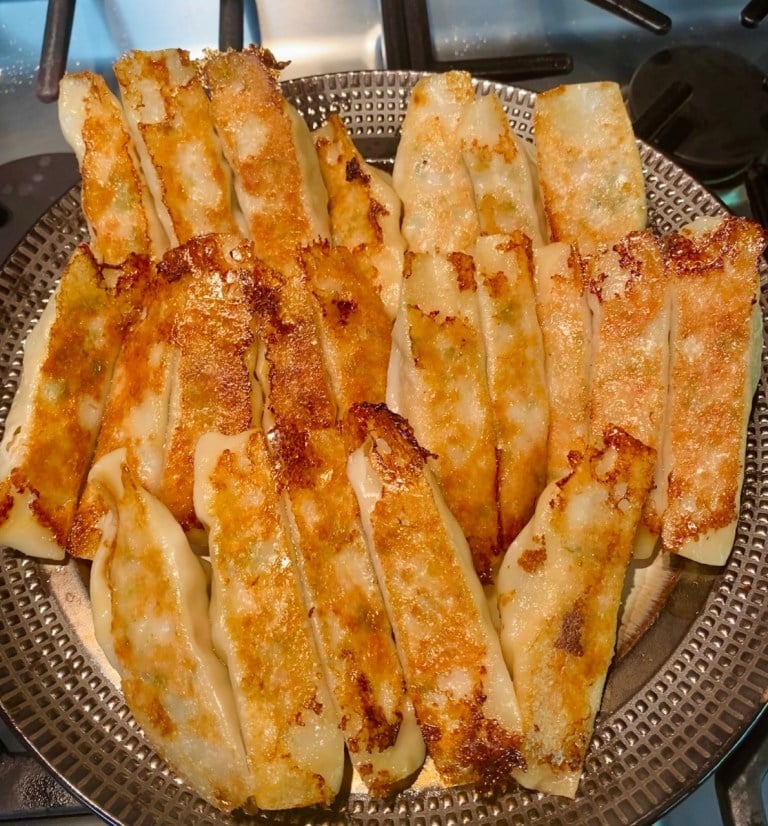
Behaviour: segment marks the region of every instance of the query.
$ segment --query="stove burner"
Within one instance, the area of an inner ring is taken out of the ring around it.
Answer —
[[[768,80],[760,70],[737,54],[711,46],[691,46],[660,51],[637,69],[629,85],[628,107],[639,136],[651,142],[696,177],[710,184],[730,179],[741,173],[768,148]],[[665,99],[673,100],[677,96],[665,121],[655,124],[649,135],[643,117],[651,110],[663,111]]]

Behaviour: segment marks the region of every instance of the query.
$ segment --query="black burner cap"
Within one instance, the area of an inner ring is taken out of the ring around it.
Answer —
[[[655,55],[637,69],[630,83],[628,94],[628,105],[631,118],[635,122],[652,109],[658,109],[662,98],[672,90],[688,89],[683,102],[653,135],[640,135],[671,157],[695,176],[709,183],[734,177],[768,149],[768,81],[759,69],[737,54],[713,46],[691,46],[664,50]]]

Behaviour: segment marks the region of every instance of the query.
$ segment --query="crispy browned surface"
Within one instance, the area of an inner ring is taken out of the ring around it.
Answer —
[[[404,682],[384,604],[363,537],[356,499],[346,474],[346,452],[343,438],[336,424],[336,408],[320,350],[319,334],[313,322],[307,284],[264,268],[257,270],[254,304],[258,329],[264,343],[268,377],[267,408],[275,423],[267,438],[279,484],[290,504],[304,592],[316,630],[321,656],[325,660],[330,686],[342,719],[341,725],[353,762],[373,794],[387,794],[389,784],[403,780],[382,775],[369,764],[375,754],[395,746],[406,703]]]
[[[211,232],[236,233],[238,229],[232,212],[230,175],[224,164],[218,138],[215,132],[209,102],[195,66],[185,50],[170,49],[157,52],[134,51],[124,55],[113,65],[126,107],[132,110],[137,127],[158,182],[157,192],[169,216],[177,244],[185,242],[194,236]]]
[[[201,236],[167,253],[158,266],[158,275],[152,280],[143,316],[130,328],[118,357],[95,452],[96,459],[119,447],[126,448],[128,465],[142,484],[165,503],[186,530],[199,527],[192,502],[194,449],[201,434],[214,430],[234,434],[252,425],[253,395],[247,357],[254,346],[249,300],[242,281],[248,281],[254,255],[248,242],[233,236]],[[70,554],[92,559],[101,537],[98,519],[105,509],[99,491],[89,483],[84,491],[68,542]]]
[[[125,328],[142,288],[147,261],[133,258],[126,264],[115,293],[105,286],[101,271],[89,248],[84,244],[76,250],[61,277],[55,300],[55,318],[37,364],[25,363],[25,369],[34,374],[32,393],[27,402],[27,418],[22,427],[24,444],[23,455],[11,457],[10,477],[2,482],[3,522],[8,516],[9,498],[14,491],[32,493],[34,519],[51,532],[60,546],[64,548],[79,494],[89,468],[114,365]]]
[[[468,539],[478,573],[484,582],[490,582],[501,553],[496,481],[496,447],[490,399],[485,372],[485,351],[478,327],[474,292],[476,288],[474,266],[471,258],[461,253],[448,255],[446,268],[427,255],[407,255],[404,285],[404,303],[411,362],[407,367],[412,374],[416,390],[401,401],[421,443],[436,456],[433,467],[447,501]],[[455,314],[440,308],[443,277],[452,279],[450,290],[458,295],[463,311]]]
[[[605,447],[591,446],[570,476],[550,484],[541,497],[532,523],[509,548],[499,579],[502,643],[515,685],[526,735],[523,754],[529,769],[519,777],[523,785],[574,796],[600,701],[606,673],[613,657],[617,618],[624,579],[641,510],[651,482],[655,452],[615,427],[605,432]]]
[[[593,438],[598,438],[609,424],[620,427],[647,446],[659,451],[667,390],[666,381],[668,353],[668,279],[659,243],[651,231],[630,234],[609,249],[600,252],[586,262],[585,282],[594,303],[595,331],[591,378],[591,427]]]
[[[360,401],[383,402],[385,397],[388,365],[391,346],[391,323],[381,300],[373,289],[366,262],[357,258],[344,247],[330,247],[326,241],[301,250],[300,261],[318,310],[316,315],[326,363],[341,419],[353,403]]]
[[[351,410],[349,426],[357,442],[364,441],[369,463],[385,487],[371,514],[372,536],[408,686],[431,757],[446,783],[478,782],[484,789],[508,784],[511,770],[524,764],[520,754],[521,734],[490,713],[485,702],[494,682],[489,663],[497,638],[488,618],[483,617],[471,584],[474,575],[468,553],[463,560],[435,502],[435,490],[426,478],[427,454],[418,444],[408,423],[382,406],[357,405]],[[510,681],[503,690],[514,708],[514,693]],[[499,656],[504,678],[508,676]]]
[[[333,113],[327,123],[328,136],[315,137],[315,144],[321,164],[321,170],[329,195],[329,208],[334,241],[350,248],[377,246],[384,240],[380,217],[387,214],[387,208],[375,196],[371,182],[371,173],[364,169],[364,160],[355,146],[340,117]]]
[[[766,242],[761,228],[745,219],[728,218],[714,231],[698,238],[677,234],[668,239],[667,254],[673,275],[672,353],[670,383],[670,437],[672,464],[670,471],[667,508],[663,518],[663,542],[666,549],[678,552],[683,546],[736,522],[743,467],[744,434],[753,386],[752,356],[754,313],[759,294],[757,260]]]
[[[562,86],[540,93],[537,97],[534,120],[540,187],[553,239],[577,245],[581,253],[591,253],[600,243],[612,243],[632,231],[643,229],[646,223],[645,185],[637,145],[619,88],[615,83],[598,82]]]
[[[253,250],[248,242],[224,236],[201,236],[168,253],[158,265],[158,270],[169,282],[177,282],[184,293],[181,312],[173,321],[170,343],[179,353],[177,370],[171,392],[169,424],[164,465],[158,496],[169,508],[185,530],[199,526],[192,502],[194,448],[202,434],[213,431],[229,434],[241,432],[252,425],[252,382],[246,358],[254,343],[249,302],[241,280],[249,278]]]
[[[252,46],[240,52],[211,53],[203,65],[203,79],[210,93],[214,121],[228,161],[234,172],[238,196],[259,256],[270,264],[277,265],[292,259],[299,247],[327,233],[327,213],[324,218],[325,232],[321,231],[322,218],[312,209],[310,189],[295,140],[293,123],[279,86],[277,65],[269,52]],[[323,186],[318,168],[319,186]],[[308,137],[310,152],[313,145]]]
[[[552,244],[535,251],[535,283],[537,308],[544,345],[550,415],[550,424],[547,450],[548,482],[569,474],[572,468],[569,455],[584,455],[589,431],[590,366],[591,352],[590,344],[589,313],[583,290],[581,263],[577,253],[570,245]]]
[[[497,481],[502,548],[506,548],[532,516],[537,498],[546,483],[549,404],[546,381],[542,335],[537,316],[533,282],[531,242],[522,232],[516,232],[509,236],[491,236],[479,239],[475,253],[475,259],[486,356],[486,368],[496,436],[498,471]]]
[[[334,113],[322,128],[313,134],[321,171],[329,196],[329,213],[334,244],[347,247],[371,266],[367,272],[391,318],[396,314],[401,283],[405,242],[400,232],[402,205],[389,180],[380,172],[367,164],[357,149],[339,116]]]
[[[148,211],[153,209],[150,197],[136,157],[132,141],[119,104],[101,76],[91,73],[68,75],[62,82],[76,86],[84,83],[88,89],[85,99],[85,115],[81,136],[84,143],[84,153],[80,161],[82,184],[82,209],[88,220],[95,255],[99,260],[118,264],[132,254],[160,255],[165,239],[157,239],[150,225],[153,218]]]
[[[287,532],[263,433],[253,431],[217,444],[205,478],[195,483],[203,486],[210,526],[210,551],[216,597],[217,619],[224,632],[226,660],[235,691],[242,733],[254,775],[252,793],[259,808],[277,809],[331,802],[339,789],[344,761],[344,742],[338,730],[338,719],[323,676],[300,589],[295,557]]]

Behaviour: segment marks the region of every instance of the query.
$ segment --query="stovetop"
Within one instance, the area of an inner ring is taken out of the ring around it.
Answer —
[[[611,2],[503,0],[323,0],[309,4],[298,0],[252,0],[243,4],[242,35],[244,42],[260,42],[272,49],[279,59],[292,60],[284,77],[369,68],[440,68],[459,65],[538,91],[560,83],[608,79],[620,83],[628,97],[639,66],[672,61],[680,48],[711,46],[738,56],[761,74],[768,70],[768,23],[751,29],[740,23],[745,0],[697,3],[686,0],[659,0],[654,4],[661,15],[639,26],[601,8]],[[0,0],[0,262],[42,212],[78,179],[75,161],[59,130],[55,103],[43,103],[35,93],[48,5],[45,0]],[[67,70],[91,69],[104,74],[112,84],[111,64],[124,50],[181,46],[196,54],[220,44],[220,5],[214,0],[79,0],[73,15]],[[0,821],[23,824],[41,816],[75,825],[100,822],[48,777],[10,736],[0,737]],[[721,824],[716,785],[710,780],[661,821],[668,826]],[[725,767],[734,787],[748,774],[764,790],[765,753],[766,723],[763,719],[745,747]],[[755,214],[747,198],[744,174],[708,183],[733,210],[741,214]],[[666,121],[658,115],[651,138],[673,132],[681,111],[672,100]],[[562,74],[537,76],[542,57]],[[427,35],[418,28],[420,17],[429,19]],[[683,88],[680,99],[691,104],[692,94]],[[529,76],[518,76],[528,56]],[[768,138],[755,160],[764,161]],[[763,105],[758,93],[748,107]]]

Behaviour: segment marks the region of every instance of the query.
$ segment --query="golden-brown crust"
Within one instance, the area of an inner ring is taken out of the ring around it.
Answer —
[[[228,161],[234,172],[239,199],[259,256],[271,264],[278,265],[294,256],[299,247],[313,240],[318,234],[316,222],[308,205],[307,184],[294,138],[293,123],[279,84],[278,64],[267,50],[252,46],[240,51],[209,53],[201,67],[203,80],[209,91],[214,121]]]
[[[113,368],[125,330],[141,290],[140,280],[141,260],[133,257],[126,265],[128,274],[120,289],[110,290],[104,283],[101,270],[88,246],[83,244],[75,252],[62,275],[55,299],[55,315],[40,365],[26,364],[26,370],[39,370],[24,427],[24,450],[17,463],[11,468],[10,483],[17,492],[32,494],[31,506],[37,523],[50,530],[58,545],[64,549],[82,485],[89,468]]]
[[[81,137],[85,148],[80,163],[82,183],[82,207],[93,236],[91,240],[96,257],[101,261],[119,264],[132,254],[158,255],[163,251],[150,224],[157,218],[152,213],[151,198],[137,160],[134,147],[120,105],[100,75],[86,72],[68,76],[67,82],[87,84],[88,89],[84,99],[85,113]]]
[[[212,121],[209,102],[195,66],[185,49],[168,49],[155,52],[133,51],[122,56],[113,66],[126,107],[132,111],[138,133],[157,181],[157,192],[171,222],[176,243],[183,243],[195,236],[211,232],[238,233],[231,202],[231,184]],[[162,113],[153,109],[162,101]]]
[[[192,499],[194,450],[200,436],[211,431],[232,434],[245,430],[252,425],[252,380],[245,357],[254,345],[250,304],[242,280],[250,279],[251,246],[241,239],[210,235],[197,237],[167,254],[157,270],[183,292],[182,311],[173,321],[169,344],[178,350],[179,355],[174,384],[171,393],[171,410],[164,465],[158,496],[169,508],[185,530],[199,526]]]
[[[357,503],[346,472],[345,441],[336,423],[336,408],[320,350],[320,335],[314,322],[309,287],[297,274],[285,275],[264,267],[256,269],[252,304],[268,370],[266,406],[275,424],[268,434],[268,444],[279,483],[290,506],[304,592],[316,630],[320,651],[341,718],[341,727],[355,766],[373,793],[385,794],[392,790],[388,784],[402,781],[375,767],[383,765],[379,754],[395,746],[406,708],[405,688],[388,618],[364,540]]]
[[[326,241],[302,249],[300,256],[300,262],[316,304],[318,327],[322,338],[325,361],[333,387],[341,419],[351,405],[359,401],[383,402],[386,394],[387,373],[391,344],[391,323],[379,295],[371,288],[372,276],[363,274],[367,265],[343,247],[331,247]]]
[[[475,291],[474,266],[470,255],[455,253],[445,257],[409,253],[406,257],[403,309],[412,364],[407,366],[418,389],[411,398],[401,400],[401,408],[414,426],[419,441],[436,456],[433,467],[447,501],[468,539],[478,574],[483,582],[490,583],[501,552],[496,484],[497,476],[495,435],[485,369],[485,353],[478,326],[474,294],[456,315],[433,307],[441,298],[438,291],[446,290],[451,294]]]
[[[735,523],[743,468],[743,440],[752,379],[750,374],[754,331],[754,312],[759,293],[758,258],[766,243],[765,234],[756,224],[745,219],[726,218],[713,230],[698,236],[678,232],[667,240],[666,250],[674,281],[672,354],[670,382],[670,432],[672,465],[669,472],[668,505],[663,517],[663,543],[672,552]]]
[[[373,543],[388,597],[388,603],[409,688],[428,749],[442,778],[449,784],[476,782],[484,791],[509,785],[511,769],[523,766],[520,731],[508,728],[489,712],[487,705],[490,654],[487,633],[495,634],[489,623],[484,625],[467,574],[435,500],[435,488],[428,482],[426,464],[427,454],[416,441],[408,423],[382,405],[354,405],[347,422],[357,441],[363,441],[369,463],[384,487],[370,515]]]

